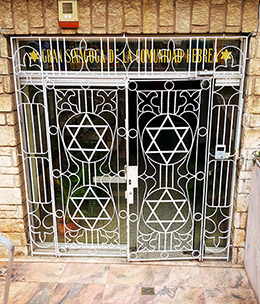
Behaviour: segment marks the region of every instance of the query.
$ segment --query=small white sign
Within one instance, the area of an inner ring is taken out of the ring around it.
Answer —
[[[65,18],[70,19],[72,15],[64,15]]]

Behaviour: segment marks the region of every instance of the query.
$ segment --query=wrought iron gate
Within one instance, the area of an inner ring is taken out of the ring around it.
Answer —
[[[189,81],[177,80],[153,81],[147,82],[133,81],[128,85],[133,98],[129,98],[131,105],[137,111],[129,114],[129,127],[131,131],[129,147],[130,159],[129,166],[136,166],[135,176],[128,175],[128,187],[134,195],[132,179],[137,178],[136,186],[136,199],[131,201],[129,221],[130,233],[130,259],[162,259],[185,258],[189,256],[200,258],[202,247],[202,231],[204,216],[204,196],[206,185],[208,154],[208,145],[212,88],[212,79],[206,79]],[[137,150],[136,156],[132,155]]]
[[[241,123],[243,82],[246,53],[246,41],[243,37],[217,38],[196,37],[192,38],[30,38],[19,38],[13,42],[15,84],[22,142],[22,153],[24,162],[31,251],[36,254],[118,256],[128,256],[129,260],[203,259],[210,258],[227,259],[230,244],[233,192]]]

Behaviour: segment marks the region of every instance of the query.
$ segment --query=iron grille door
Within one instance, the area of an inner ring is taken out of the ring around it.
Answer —
[[[21,149],[24,167],[24,176],[28,215],[28,227],[31,254],[126,256],[128,247],[129,259],[154,259],[203,258],[228,259],[229,254],[236,167],[239,148],[243,101],[243,88],[247,48],[247,37],[201,37],[18,37],[11,38],[15,87],[21,139]],[[125,167],[127,162],[127,206],[125,198]],[[129,82],[129,91],[125,90],[125,79],[141,79]],[[63,234],[58,230],[60,220],[63,224]],[[93,205],[88,211],[85,205]],[[94,216],[94,204],[98,207]],[[145,77],[151,81],[142,81]],[[69,224],[75,222],[74,228]],[[87,137],[87,142],[81,139]]]
[[[129,103],[128,117],[129,137],[129,155],[127,171],[127,179],[129,211],[129,260],[156,260],[196,258],[201,259],[202,253],[205,195],[207,171],[208,145],[211,109],[212,79],[207,79],[188,81],[179,80],[151,81],[130,81],[128,95]]]
[[[87,87],[77,86],[52,86],[50,89],[47,84],[47,101],[49,124],[50,149],[52,152],[51,173],[54,192],[53,199],[54,203],[53,221],[56,232],[56,250],[58,255],[72,254],[80,254],[83,249],[84,255],[126,256],[126,212],[124,166],[126,161],[126,148],[123,130],[124,126],[125,111],[124,107],[125,93],[125,87],[101,86],[96,85]]]

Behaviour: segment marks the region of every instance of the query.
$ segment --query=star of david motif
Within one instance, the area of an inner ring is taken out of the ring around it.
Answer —
[[[146,200],[146,203],[149,208],[151,212],[145,221],[146,224],[159,224],[163,232],[168,232],[172,230],[171,227],[174,224],[186,224],[187,219],[182,211],[187,202],[186,198],[180,199],[174,199],[172,195],[167,188],[161,195],[159,199],[155,200]],[[169,208],[172,208],[169,214]],[[169,220],[169,215],[171,218],[170,219]],[[171,217],[171,213],[173,214]]]
[[[92,161],[93,157],[96,152],[108,152],[109,148],[104,139],[104,135],[107,133],[109,126],[104,124],[100,125],[94,124],[88,114],[85,114],[82,118],[80,124],[75,125],[73,124],[67,124],[65,127],[71,137],[71,139],[68,145],[67,150],[70,152],[81,152],[84,156],[87,161]],[[96,140],[96,142],[93,147],[87,146],[84,145],[81,139],[82,133],[86,133],[91,132]]]
[[[101,221],[104,225],[108,223],[108,221],[111,221],[112,219],[107,210],[108,209],[106,209],[110,201],[110,197],[98,197],[94,190],[92,188],[88,188],[84,195],[85,196],[80,197],[74,196],[70,198],[71,201],[75,207],[75,210],[71,216],[72,220],[84,220],[91,229],[95,229],[96,224]],[[91,201],[96,202],[100,208],[98,215],[96,217],[90,216],[85,216],[82,211],[82,209],[86,209],[86,205]],[[100,229],[100,224],[99,227]]]
[[[160,127],[146,127],[147,132],[150,136],[151,142],[146,151],[147,154],[159,154],[165,163],[169,163],[172,159],[175,153],[188,153],[188,148],[184,142],[184,138],[189,131],[190,130],[189,126],[176,126],[168,114],[164,119]],[[167,141],[168,137],[163,135],[165,131],[170,135],[177,135],[174,137],[178,138],[178,142],[176,144],[172,149],[166,150],[161,147],[157,142],[160,137],[163,137],[163,141]]]

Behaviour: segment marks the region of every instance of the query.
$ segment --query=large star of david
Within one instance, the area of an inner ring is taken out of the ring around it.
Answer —
[[[186,135],[189,130],[189,126],[175,126],[174,122],[172,120],[168,114],[163,121],[160,127],[147,127],[146,129],[151,139],[151,142],[146,151],[147,154],[160,154],[161,158],[163,159],[165,163],[169,163],[175,153],[187,153],[188,149],[184,142],[184,139]],[[170,150],[165,150],[161,149],[156,141],[156,140],[162,131],[174,132],[179,140],[174,148]]]
[[[187,201],[186,199],[174,199],[168,189],[166,189],[162,194],[159,199],[160,200],[147,200],[146,202],[151,211],[151,212],[145,222],[148,224],[159,224],[161,227],[163,231],[167,232],[171,226],[172,224],[177,223],[182,224],[186,222],[186,220],[183,214],[182,215],[182,210],[185,205]],[[156,210],[160,211],[159,210],[161,204],[172,204],[174,209],[176,212],[172,218],[171,219],[167,219],[168,213],[160,214],[156,213]]]
[[[88,161],[91,161],[96,151],[97,152],[105,152],[109,151],[109,149],[105,141],[104,140],[104,135],[106,134],[108,127],[107,125],[95,125],[87,114],[85,114],[81,120],[80,124],[74,125],[66,125],[67,130],[71,136],[71,140],[69,144],[67,149],[71,152],[81,152],[85,157]],[[97,142],[94,147],[82,147],[80,143],[79,138],[81,136],[81,132],[85,130],[84,129],[89,132],[90,131],[94,132],[95,136],[98,138]]]
[[[109,221],[112,219],[106,209],[107,205],[109,204],[110,198],[108,197],[98,197],[94,190],[90,188],[88,188],[83,197],[71,197],[71,200],[74,205],[76,209],[74,213],[70,217],[74,220],[85,220],[88,225],[94,230],[96,225],[99,220],[105,220]],[[82,213],[81,208],[83,207],[84,209],[84,202],[86,202],[87,201],[94,201],[98,203],[101,208],[100,212],[99,213],[96,217],[87,217]]]

